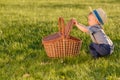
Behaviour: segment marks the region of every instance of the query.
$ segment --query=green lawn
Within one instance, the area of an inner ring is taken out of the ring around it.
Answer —
[[[85,0],[0,0],[0,80],[120,80],[120,1],[118,0],[95,0],[91,1],[89,0],[83,1]],[[72,18],[76,18],[79,22],[85,25],[87,25],[87,16],[89,12],[89,7],[90,5],[93,9],[101,7],[105,10],[108,16],[108,22],[105,24],[104,29],[107,35],[111,38],[114,43],[115,47],[115,49],[114,53],[110,56],[109,56],[95,60],[91,57],[89,53],[88,46],[90,44],[91,40],[89,36],[85,33],[82,32],[75,27],[73,29],[70,34],[78,38],[82,39],[83,42],[82,47],[80,51],[80,55],[74,57],[62,59],[52,59],[47,57],[46,53],[42,44],[41,41],[43,37],[56,32],[58,31],[58,17],[63,16],[66,22]]]

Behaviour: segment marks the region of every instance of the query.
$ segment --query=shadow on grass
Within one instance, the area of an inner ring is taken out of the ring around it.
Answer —
[[[37,8],[35,7],[40,8],[53,8],[51,9],[58,8],[79,8],[83,9],[87,7],[87,4],[68,4],[70,3],[65,4],[61,4],[57,3],[58,4],[52,3],[51,3],[41,4],[43,5],[39,4],[40,5],[33,4],[22,4],[24,5],[16,4],[6,4],[8,5],[4,4],[1,3],[0,6],[3,7],[9,7],[16,8],[16,7],[21,9],[26,8]],[[90,5],[89,4],[89,6],[90,6]]]
[[[39,6],[41,8],[53,8],[51,9],[56,8],[79,8],[84,9],[88,6],[85,4],[67,4],[69,3],[65,4],[56,4],[50,3],[48,4],[47,4]]]

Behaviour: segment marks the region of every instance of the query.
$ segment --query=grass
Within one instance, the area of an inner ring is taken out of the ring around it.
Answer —
[[[0,80],[120,80],[120,27],[120,15],[119,17],[120,11],[120,1],[118,0],[100,0],[92,1],[86,0],[88,1],[80,0],[1,0],[0,3]],[[92,59],[89,53],[88,46],[90,43],[90,37],[84,33],[83,33],[75,27],[73,29],[71,32],[71,36],[72,35],[83,40],[82,49],[81,47],[80,53],[81,54],[76,57],[74,57],[62,59],[54,59],[48,58],[46,54],[42,44],[41,41],[44,36],[51,34],[58,31],[58,24],[57,26],[58,17],[63,16],[66,22],[67,21],[74,17],[81,23],[87,25],[87,16],[89,12],[89,7],[90,5],[93,9],[96,8],[102,7],[106,12],[108,16],[108,23],[105,24],[104,28],[107,35],[111,38],[114,43],[115,47],[115,50],[113,54],[109,56],[102,58],[96,60]]]

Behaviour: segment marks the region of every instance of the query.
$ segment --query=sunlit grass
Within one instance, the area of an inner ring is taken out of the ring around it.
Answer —
[[[120,45],[120,27],[119,29],[120,23],[120,15],[119,17],[120,11],[120,1],[118,0],[105,0],[88,1],[78,0],[1,0],[0,3],[0,80],[119,80],[120,78]],[[95,60],[90,56],[89,52],[88,47],[91,41],[89,35],[86,35],[88,34],[82,32],[75,27],[73,29],[70,34],[78,38],[82,39],[83,43],[81,48],[80,53],[78,56],[69,58],[61,59],[54,59],[48,58],[45,51],[41,41],[43,37],[56,32],[58,31],[58,19],[60,16],[64,17],[66,23],[69,20],[74,17],[75,18],[81,23],[87,26],[87,16],[89,12],[89,7],[90,5],[93,9],[101,7],[105,10],[108,16],[108,22],[105,24],[104,29],[106,33],[112,40],[115,46],[115,50],[113,54],[104,58],[102,58]]]

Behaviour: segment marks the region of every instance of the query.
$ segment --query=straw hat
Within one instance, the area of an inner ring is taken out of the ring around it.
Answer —
[[[106,14],[102,8],[100,8],[93,10],[90,8],[91,11],[98,21],[101,25],[105,25],[103,24],[106,23],[107,19],[107,15]]]

